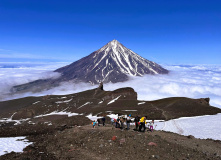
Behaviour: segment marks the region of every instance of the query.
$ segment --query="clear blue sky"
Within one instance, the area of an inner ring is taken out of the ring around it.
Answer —
[[[73,62],[89,54],[98,49],[110,41],[116,39],[127,47],[145,58],[159,63],[174,64],[221,64],[221,0],[140,0],[136,1],[124,0],[61,0],[0,0],[0,61],[68,61]]]

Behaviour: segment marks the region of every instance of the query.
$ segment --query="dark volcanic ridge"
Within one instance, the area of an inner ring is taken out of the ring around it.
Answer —
[[[106,115],[110,113],[119,114],[130,114],[135,117],[137,115],[143,116],[147,114],[149,119],[158,119],[167,120],[181,117],[185,117],[205,115],[211,115],[221,113],[221,109],[209,105],[209,98],[194,99],[183,97],[174,97],[168,98],[152,101],[141,101],[137,100],[137,94],[133,88],[122,88],[112,91],[103,91],[103,85],[101,85],[96,89],[88,90],[83,92],[67,95],[50,95],[39,97],[28,97],[12,100],[0,102],[0,119],[5,118],[9,118],[12,120],[16,120],[27,119],[32,122],[37,123],[39,115],[45,115],[56,112],[64,112],[81,114],[86,115],[90,114],[95,115]],[[44,118],[48,116],[44,116]]]
[[[47,90],[57,86],[62,82],[70,81],[74,83],[82,82],[94,84],[99,84],[100,82],[109,83],[109,82],[114,83],[127,81],[129,78],[129,76],[142,76],[146,74],[153,74],[151,75],[160,74],[168,74],[169,71],[163,68],[156,63],[148,60],[140,56],[131,50],[127,48],[119,42],[117,40],[113,40],[98,50],[83,58],[71,64],[58,69],[54,71],[59,73],[62,75],[58,78],[54,79],[42,79],[38,80],[28,83],[16,86],[15,86],[10,90],[14,93],[19,92],[25,92],[29,91],[34,92],[39,92],[43,90]]]

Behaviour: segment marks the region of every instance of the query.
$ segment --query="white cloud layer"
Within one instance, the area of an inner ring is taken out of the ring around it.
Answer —
[[[221,66],[217,65],[207,65],[193,66],[176,65],[172,66],[163,66],[171,71],[168,75],[147,75],[143,77],[131,77],[131,81],[121,83],[105,85],[105,89],[111,90],[116,89],[120,87],[133,87],[138,94],[138,100],[154,100],[169,97],[180,97],[199,98],[203,98],[210,97],[211,99],[210,104],[217,107],[221,108]]]
[[[119,83],[113,84],[111,83],[103,85],[105,90],[112,90],[123,87],[132,87],[138,94],[138,100],[154,100],[162,98],[171,97],[178,97],[201,98],[210,97],[211,99],[210,104],[217,107],[221,108],[221,65],[166,65],[168,66],[163,66],[171,71],[168,75],[147,75],[143,77],[131,77],[130,81]],[[17,85],[39,79],[60,76],[52,71],[58,68],[68,64],[69,63],[51,63],[47,64],[43,63],[39,64],[20,64],[16,63],[10,64],[4,64],[0,63],[0,85],[2,94],[7,93],[12,86]],[[54,94],[58,95],[74,93],[97,87],[98,86],[92,86],[89,84],[83,83],[79,84],[75,84],[71,82],[63,82],[60,86],[44,92],[36,94],[28,93],[14,97],[4,97],[5,99],[9,99],[22,97],[27,96],[37,96],[49,94]],[[1,95],[0,100],[4,98]]]
[[[60,76],[59,72],[58,74],[52,71],[58,67],[60,67],[66,65],[66,63],[55,63],[57,64],[51,63],[24,63],[16,62],[18,63],[13,62],[9,63],[10,62],[0,62],[0,88],[1,95],[4,94],[8,93],[11,87],[13,86],[22,84],[30,82],[36,80],[40,79],[55,78]]]

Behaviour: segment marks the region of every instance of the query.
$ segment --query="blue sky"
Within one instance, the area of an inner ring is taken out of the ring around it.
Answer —
[[[73,62],[89,54],[98,49],[110,41],[116,39],[129,48],[143,57],[161,64],[220,64],[221,60],[221,0],[187,0],[183,1],[173,0],[146,0],[134,1],[114,0],[110,1],[100,0],[83,0],[79,1],[69,0],[58,1],[54,0],[10,0],[0,0],[0,61],[28,62],[39,61],[68,61]]]

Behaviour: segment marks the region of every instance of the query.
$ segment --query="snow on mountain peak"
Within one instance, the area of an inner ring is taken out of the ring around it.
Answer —
[[[114,40],[111,41],[98,50],[98,52],[101,52],[105,50],[107,52],[111,50],[114,50],[112,51],[116,52],[116,49],[120,47],[122,48],[123,46],[120,42],[114,39]]]
[[[120,42],[115,39],[109,42],[110,43],[114,45]]]
[[[94,84],[98,83],[102,81],[105,83],[110,82],[114,83],[118,82],[122,82],[127,80],[130,78],[127,76],[142,76],[146,74],[166,74],[169,72],[154,62],[148,60],[140,56],[131,50],[127,48],[122,44],[118,41],[114,39],[96,51],[84,58],[68,66],[61,68],[55,71],[62,73],[62,75],[67,75],[66,79],[76,79]]]
[[[145,74],[160,74],[160,73],[165,71],[166,70],[161,70],[161,67],[155,63],[147,60],[137,54],[131,50],[127,48],[118,41],[114,39],[95,52],[94,56],[93,56],[95,64],[93,68],[94,69],[101,64],[105,65],[105,69],[109,68],[107,73],[113,72],[114,70],[118,70],[119,74],[121,71],[121,73],[133,76],[142,76]],[[107,77],[102,74],[102,76],[104,79]]]
[[[115,40],[110,41],[108,44],[108,45],[113,47],[116,48],[118,44],[119,45],[120,45],[120,41],[119,43],[118,41],[114,39]]]

